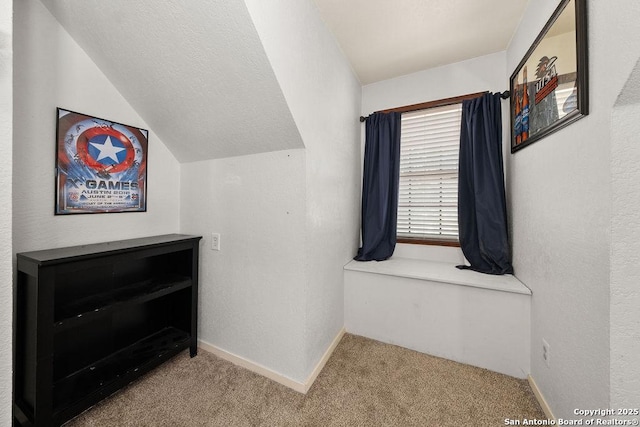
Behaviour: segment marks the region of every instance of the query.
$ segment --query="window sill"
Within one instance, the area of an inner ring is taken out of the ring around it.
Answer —
[[[459,270],[451,263],[429,261],[395,257],[379,262],[366,262],[352,261],[344,266],[345,270],[400,277],[458,285],[526,295],[531,295],[531,291],[513,275],[505,275],[499,276],[480,273],[470,270]]]

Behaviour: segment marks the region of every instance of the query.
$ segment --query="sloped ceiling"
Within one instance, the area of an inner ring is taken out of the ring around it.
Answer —
[[[180,162],[186,162],[305,147],[301,138],[244,2],[240,0],[191,0],[187,2],[167,0],[42,0],[42,2],[86,52],[172,152]]]

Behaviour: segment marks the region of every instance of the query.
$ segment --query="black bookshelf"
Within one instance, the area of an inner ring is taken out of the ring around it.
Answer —
[[[17,254],[18,273],[14,291],[14,424],[18,426],[58,426],[188,347],[193,358],[197,352],[197,301],[199,237],[176,234]]]

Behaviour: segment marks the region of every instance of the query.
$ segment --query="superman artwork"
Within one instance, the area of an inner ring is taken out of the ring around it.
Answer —
[[[146,182],[148,134],[146,130],[113,122],[58,108],[57,117],[56,202],[55,214],[109,213],[114,212],[146,212]]]

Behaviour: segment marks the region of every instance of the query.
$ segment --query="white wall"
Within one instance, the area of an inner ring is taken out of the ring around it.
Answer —
[[[511,215],[514,267],[517,277],[533,291],[532,310],[532,349],[531,372],[556,417],[571,418],[574,408],[589,408],[610,407],[610,327],[609,316],[611,224],[611,117],[613,104],[640,53],[640,29],[637,25],[640,15],[640,2],[625,0],[613,7],[607,2],[588,2],[590,115],[563,129],[508,157],[507,196]],[[506,81],[558,4],[558,0],[531,1],[507,51]],[[542,338],[550,344],[550,368],[546,367],[542,358]],[[611,335],[617,334],[613,323]]]
[[[500,52],[426,70],[396,78],[382,81],[364,86],[362,92],[362,114],[366,115],[379,110],[426,102],[484,91],[501,92],[508,88],[502,74],[505,64],[505,52]]]
[[[16,252],[177,232],[179,228],[179,194],[180,165],[151,129],[149,139],[148,198],[148,213],[132,213],[54,216],[54,174],[56,115],[56,106],[148,129],[144,122],[96,66],[38,0],[15,1],[14,64],[14,149],[13,250]]]
[[[530,295],[524,286],[511,276],[493,277],[470,271],[460,271],[450,266],[443,266],[421,262],[417,265],[405,265],[409,278],[354,270],[353,261],[344,272],[345,288],[345,324],[347,332],[459,362],[476,366],[520,378],[526,378],[530,370]],[[479,286],[490,283],[490,279],[497,279],[495,283],[504,286],[500,291]],[[422,280],[416,277],[424,271],[428,271],[440,280],[430,280],[428,272]],[[398,264],[391,267],[379,267],[393,271],[397,268]],[[389,265],[395,261],[390,260],[379,264]],[[474,275],[486,276],[478,279]],[[446,278],[452,282],[440,281]]]
[[[11,0],[0,0],[0,157],[2,164],[0,171],[0,234],[3,238],[0,242],[0,426],[11,426],[12,360],[12,260],[11,246],[12,218],[11,214],[12,202],[11,198],[12,188],[12,123],[13,99],[12,76],[13,55],[12,46],[13,29],[12,22],[13,8]]]
[[[612,188],[611,245],[611,285],[610,317],[611,327],[610,344],[611,408],[633,408],[640,400],[640,286],[640,272],[638,268],[640,264],[640,177],[640,147],[638,140],[640,129],[640,61],[638,61],[631,76],[622,90],[613,113],[611,122],[612,134],[611,146]]]
[[[221,232],[221,252],[202,251],[201,338],[211,344],[300,383],[305,383],[316,364],[343,326],[343,291],[342,268],[356,252],[358,228],[359,178],[358,162],[359,148],[357,117],[359,113],[360,85],[334,40],[324,26],[312,1],[285,0],[267,3],[248,0],[246,4],[305,146],[305,150],[294,150],[183,164],[182,169],[181,229],[185,232],[204,234],[207,249],[211,232]],[[266,128],[264,138],[275,138]]]
[[[404,76],[367,85],[362,88],[362,104],[361,115],[366,116],[376,111],[464,95],[483,91],[500,92],[508,89],[508,82],[503,76],[505,65],[505,52],[499,52],[464,61],[422,71]],[[464,263],[464,257],[461,250],[442,247],[434,247],[418,245],[398,244],[394,256],[429,260],[434,261],[456,263]],[[503,101],[503,125],[508,118],[508,108],[507,101]],[[504,153],[508,152],[509,141],[506,132],[503,136]],[[361,128],[362,154],[364,149],[365,126],[362,124]]]
[[[306,239],[307,291],[306,298],[305,355],[306,371],[310,372],[344,325],[343,300],[343,266],[352,259],[357,250],[359,221],[360,180],[359,113],[360,109],[361,87],[347,60],[323,22],[314,3],[308,0],[282,0],[267,2],[255,0],[246,0],[248,8],[306,148]]]
[[[287,150],[239,157],[183,164],[181,180],[181,232],[204,235],[200,268],[199,338],[224,350],[249,360],[296,381],[304,382],[306,375],[303,357],[306,279],[305,248],[307,241],[305,230],[306,205],[305,186],[305,150]],[[211,248],[211,232],[221,233],[221,250],[212,252]]]

